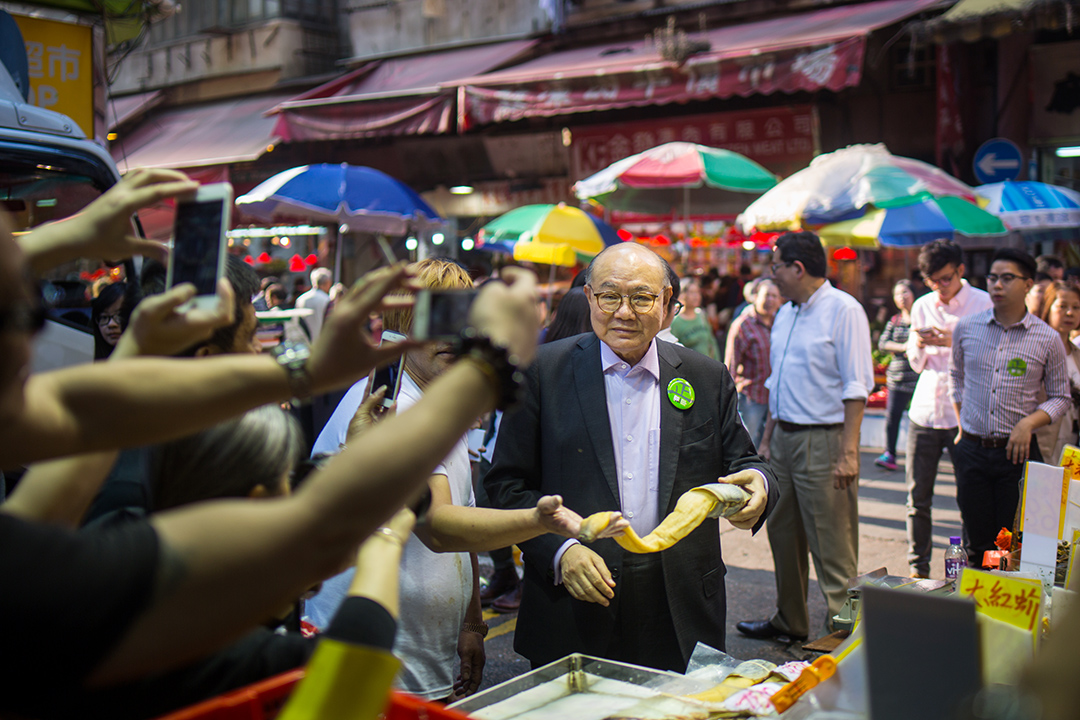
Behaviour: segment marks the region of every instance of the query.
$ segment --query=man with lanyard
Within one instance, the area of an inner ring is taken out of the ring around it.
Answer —
[[[1063,416],[1071,401],[1063,347],[1057,332],[1028,312],[1024,300],[1032,285],[1037,266],[1033,258],[1022,250],[1004,248],[995,252],[986,280],[993,308],[962,318],[953,334],[951,373],[952,397],[961,426],[953,453],[956,473],[957,502],[961,515],[970,565],[981,568],[984,552],[993,549],[996,536],[1002,527],[1011,529],[1019,499],[1020,482],[1026,460],[1043,461],[1033,431]],[[1048,399],[1038,403],[1039,389],[1044,388]]]
[[[807,553],[811,554],[828,611],[827,628],[847,599],[847,580],[857,574],[859,435],[865,402],[874,385],[869,327],[865,311],[855,299],[825,280],[826,258],[819,238],[811,232],[786,233],[777,239],[773,268],[774,279],[782,295],[792,300],[778,311],[771,337],[768,419],[761,444],[776,474],[781,497],[767,527],[774,563],[777,588],[777,611],[770,620],[737,622],[736,628],[747,637],[791,641],[806,639],[810,629],[807,605],[808,577]]]
[[[911,367],[919,376],[910,407],[906,454],[908,560],[912,577],[929,578],[933,530],[931,509],[937,471],[943,452],[948,451],[952,460],[958,423],[949,392],[949,364],[952,353],[953,332],[961,318],[990,309],[990,296],[984,291],[970,286],[963,277],[965,271],[960,246],[948,240],[935,240],[920,251],[918,261],[920,271],[932,292],[917,299],[911,309],[911,332],[908,338],[906,354]]]

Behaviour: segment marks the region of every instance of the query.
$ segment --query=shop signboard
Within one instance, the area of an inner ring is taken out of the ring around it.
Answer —
[[[30,88],[28,101],[34,105],[64,114],[71,118],[88,137],[94,137],[93,73],[92,68],[92,27],[33,17],[13,15],[25,42],[28,59]]]
[[[732,112],[677,116],[661,119],[571,128],[571,147],[573,180],[585,178],[624,158],[664,143],[676,141],[692,142],[737,152],[757,162],[778,175],[785,176],[807,166],[819,149],[818,125],[814,108],[808,104]]]
[[[959,580],[958,595],[972,597],[981,612],[991,617],[1029,632],[1034,632],[1038,620],[1041,616],[1042,588],[1040,581],[1027,578],[1011,578],[966,567],[962,572]]]

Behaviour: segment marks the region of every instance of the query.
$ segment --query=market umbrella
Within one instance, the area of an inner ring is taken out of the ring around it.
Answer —
[[[1003,235],[1007,230],[998,219],[977,207],[974,190],[936,167],[920,161],[893,155],[881,144],[853,146],[817,157],[810,166],[785,179],[750,205],[737,221],[743,232],[784,230],[805,228],[818,230],[827,243],[876,247],[878,242],[890,246],[915,246],[958,233],[971,236]]]
[[[1011,182],[1007,181],[979,186],[974,191],[987,202],[985,209],[1000,218],[1009,230],[1036,231],[1063,228],[1075,228],[1080,225],[1080,193],[1067,188],[1034,181]]]
[[[610,225],[578,208],[561,203],[556,205],[549,204],[527,205],[512,210],[485,225],[480,232],[483,247],[513,251],[515,259],[559,265],[572,265],[579,261],[588,261],[607,246],[621,242],[616,232]],[[567,260],[566,251],[574,254],[574,261],[568,263],[560,261],[552,263],[550,259],[538,259],[544,257]],[[537,248],[517,248],[536,244]],[[535,259],[527,255],[536,252]]]
[[[276,214],[303,215],[348,226],[349,230],[394,235],[434,229],[442,224],[442,219],[415,191],[397,180],[375,169],[343,163],[306,165],[281,172],[265,181],[246,194],[236,199],[236,205],[245,212],[270,221]]]
[[[619,161],[574,185],[577,197],[594,201],[610,209],[642,216],[670,218],[735,217],[756,196],[776,185],[777,177],[756,162],[735,152],[687,142],[672,142],[658,146]]]
[[[1003,234],[1005,229],[997,218],[965,200],[953,197],[931,198],[909,205],[870,209],[860,218],[838,222],[822,227],[816,231],[826,245],[837,245],[874,248],[879,244],[894,247],[919,246],[940,238],[950,238],[955,233],[971,236],[996,235]]]

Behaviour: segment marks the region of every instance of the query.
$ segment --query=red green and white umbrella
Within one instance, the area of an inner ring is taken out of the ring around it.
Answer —
[[[578,198],[595,202],[612,211],[631,214],[638,218],[665,219],[718,219],[733,218],[745,209],[757,196],[776,185],[778,178],[756,162],[735,152],[687,142],[671,142],[618,161],[607,168],[575,184],[574,190]]]

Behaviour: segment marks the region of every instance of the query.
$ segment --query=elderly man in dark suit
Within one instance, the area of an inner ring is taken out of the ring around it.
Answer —
[[[671,512],[680,496],[693,487],[720,481],[740,484],[752,494],[747,506],[729,519],[737,528],[758,530],[778,498],[769,464],[758,456],[738,417],[736,388],[725,366],[701,354],[655,339],[672,291],[660,257],[641,245],[626,243],[606,249],[589,265],[586,288],[594,332],[542,346],[530,371],[523,406],[504,417],[486,487],[495,506],[507,508],[534,507],[539,496],[556,492],[583,514],[619,509],[642,537]],[[588,547],[548,534],[521,544],[525,559],[524,589],[514,648],[537,666],[577,652],[665,669],[683,670],[698,640],[724,649],[726,601],[718,522],[708,519],[679,543],[657,554],[633,555],[609,539]]]

